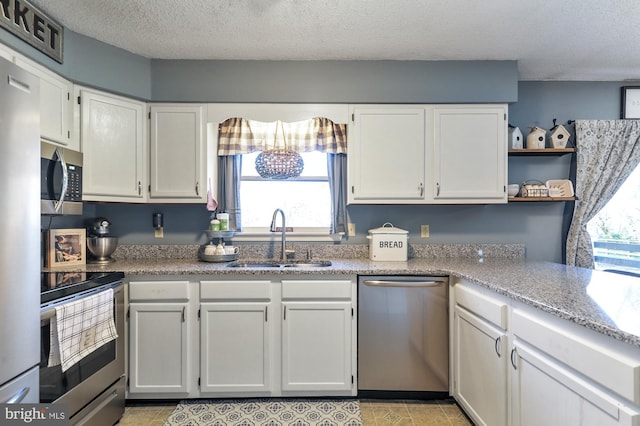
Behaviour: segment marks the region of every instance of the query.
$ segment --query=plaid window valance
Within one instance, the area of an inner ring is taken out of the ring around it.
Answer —
[[[218,151],[218,156],[245,154],[257,151],[263,151],[277,149],[281,149],[299,152],[317,151],[334,154],[347,154],[347,147],[346,124],[338,124],[327,118],[320,117],[298,122],[288,123],[280,121],[270,122],[262,122],[236,117],[232,117],[219,124]]]

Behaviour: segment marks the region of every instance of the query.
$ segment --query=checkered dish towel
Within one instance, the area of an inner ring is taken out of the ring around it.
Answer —
[[[56,307],[56,317],[51,320],[50,335],[50,351],[48,363],[49,367],[61,364],[63,373],[80,360],[101,346],[117,338],[113,312],[114,305],[113,298],[113,289],[109,289],[97,294]]]

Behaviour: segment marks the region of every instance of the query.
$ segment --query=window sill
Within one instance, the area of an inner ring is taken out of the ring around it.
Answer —
[[[330,234],[313,232],[294,232],[292,233],[286,233],[286,240],[289,242],[340,242],[345,234],[345,233]],[[231,239],[235,242],[279,242],[281,239],[281,232],[240,232],[235,234]]]

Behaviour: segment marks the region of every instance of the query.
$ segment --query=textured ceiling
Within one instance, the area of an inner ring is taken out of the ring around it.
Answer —
[[[640,79],[640,8],[635,0],[268,0],[30,0],[66,28],[148,58],[175,59],[302,60],[517,60],[520,80],[595,80],[616,81]]]

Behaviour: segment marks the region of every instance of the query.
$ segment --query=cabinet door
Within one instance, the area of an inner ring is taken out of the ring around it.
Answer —
[[[40,78],[40,123],[41,137],[49,141],[72,149],[78,151],[80,150],[78,137],[72,138],[73,106],[72,100],[73,84],[54,73],[25,58],[18,56],[16,59],[16,64]]]
[[[463,308],[456,306],[454,316],[453,368],[454,378],[454,397],[476,424],[491,426],[507,425],[508,364],[507,335],[505,331],[491,325]]]
[[[513,420],[512,425],[556,425],[560,426],[583,425],[601,426],[614,425],[637,425],[640,420],[640,413],[591,383],[582,376],[532,347],[516,340],[511,356],[513,365]]]
[[[347,391],[351,389],[353,380],[351,367],[352,309],[350,302],[283,302],[282,323],[282,391]]]
[[[189,349],[192,344],[190,337],[188,320],[190,316],[188,303],[130,303],[129,348],[129,393],[188,393],[190,388],[189,377]]]
[[[201,393],[254,392],[269,392],[271,388],[270,381],[270,341],[268,307],[268,303],[201,303]]]
[[[349,130],[348,158],[349,166],[349,203],[406,203],[419,202],[425,198],[425,115],[424,108],[386,107],[375,108],[357,107],[352,110],[352,121]]]
[[[205,201],[207,189],[203,129],[203,107],[199,105],[152,105],[151,110],[150,145],[150,191],[149,198],[155,201],[190,202]]]
[[[507,199],[506,185],[507,175],[507,140],[506,131],[507,125],[506,106],[459,105],[436,107],[434,113],[434,201],[442,203],[506,203]]]
[[[7,47],[2,44],[0,44],[0,58],[6,59],[6,60],[10,62],[14,62],[15,54],[15,52],[11,49]]]
[[[108,94],[81,90],[81,138],[84,157],[83,172],[83,199],[90,201],[111,201],[142,202],[146,201],[145,156],[144,129],[145,123],[144,118],[145,104]]]

